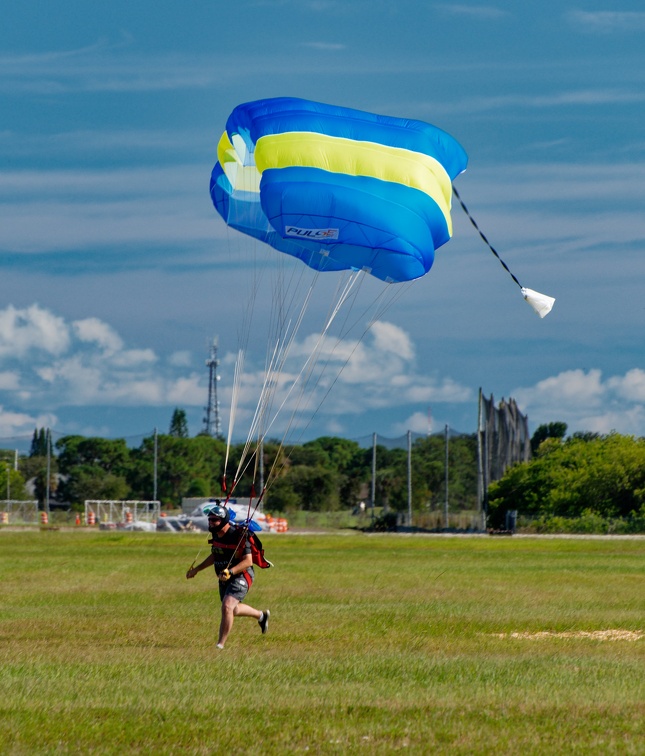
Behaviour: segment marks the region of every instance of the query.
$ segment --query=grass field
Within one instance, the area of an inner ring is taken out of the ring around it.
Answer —
[[[188,582],[183,575],[199,550],[206,556],[206,535],[47,531],[27,533],[0,531],[0,754],[140,754],[445,753],[456,754],[645,753],[645,540],[462,537],[343,534],[266,536],[264,546],[277,568],[259,573],[248,603],[272,611],[269,635],[262,636],[254,620],[238,619],[224,652],[215,649],[219,607],[214,578],[209,571]]]

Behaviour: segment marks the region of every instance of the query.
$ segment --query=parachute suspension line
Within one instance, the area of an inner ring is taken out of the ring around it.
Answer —
[[[272,357],[267,366],[265,373],[265,379],[256,411],[256,415],[250,431],[247,443],[258,433],[259,440],[263,439],[269,428],[260,429],[260,421],[266,419],[270,413],[275,394],[279,387],[276,376],[280,374],[290,351],[312,297],[315,281],[313,282],[306,294],[295,324],[290,321],[284,326],[282,338],[275,345]]]
[[[307,374],[307,369],[311,370],[316,357],[319,352],[325,336],[343,302],[347,297],[355,280],[356,273],[343,292],[331,315],[328,315],[326,324],[313,350],[298,375],[292,382],[280,406],[271,419],[262,430],[258,432],[257,450],[261,447],[270,429],[292,394],[296,387],[300,386],[300,392],[285,431],[272,466],[267,476],[267,482],[271,478],[287,436],[290,430],[296,413],[302,401],[307,381],[302,382],[302,376]],[[271,369],[280,372],[300,325],[314,288],[315,280],[307,293],[296,326],[288,329],[289,333],[285,335],[286,344],[275,353],[279,355],[279,364]],[[269,417],[275,394],[279,386],[277,381],[266,379],[270,389],[262,401],[264,418]],[[268,486],[265,483],[261,497]],[[252,432],[255,433],[257,422]],[[318,279],[318,272],[314,280]],[[250,444],[250,433],[248,445]]]
[[[310,302],[318,274],[316,274],[306,293],[295,324],[290,321],[285,323],[284,304],[289,298],[283,295],[273,301],[279,303],[281,316],[272,324],[278,334],[275,338],[275,344],[271,353],[267,355],[267,363],[265,367],[265,375],[262,388],[235,476],[233,486],[235,486],[240,478],[248,468],[252,458],[247,462],[254,438],[257,434],[256,449],[260,447],[272,422],[267,427],[263,428],[271,412],[271,407],[277,391],[280,387],[280,383],[276,378],[282,370]]]
[[[506,264],[501,258],[495,248],[491,244],[487,238],[480,229],[473,217],[471,215],[461,198],[457,190],[453,184],[453,193],[473,226],[476,230],[481,238],[495,256],[498,259],[502,266],[509,274],[513,280],[521,290],[522,286],[516,277],[510,270]]]
[[[235,424],[239,393],[244,360],[244,352],[240,349],[238,352],[234,370],[234,374],[229,422],[223,471],[222,488],[224,492],[231,493],[227,491],[226,476],[234,426]]]
[[[282,410],[295,388],[299,385],[299,393],[296,400],[277,452],[268,474],[264,488],[266,490],[273,477],[280,458],[279,452],[283,448],[294,421],[297,412],[301,404],[309,383],[314,368],[326,339],[327,334],[330,328],[342,306],[349,296],[362,271],[354,271],[350,275],[328,317],[325,325],[321,332],[313,349],[299,373],[292,383],[282,403],[276,412],[267,428],[267,432]]]
[[[373,325],[414,282],[410,281],[403,284],[387,284],[368,307],[363,310],[360,319],[364,318],[372,306],[378,305],[376,311],[369,319],[361,334],[356,340],[353,347],[318,403],[315,410],[308,421],[303,427],[296,442],[301,438],[313,420],[321,406],[326,400],[340,376],[366,335]],[[340,333],[327,361],[314,387],[318,385],[331,360],[332,355],[346,333],[350,332],[355,326],[359,318],[344,332]],[[395,292],[387,301],[383,301],[386,292]],[[349,315],[349,312],[345,320],[345,326]],[[282,462],[282,468],[286,462]],[[272,481],[268,480],[267,485]]]
[[[301,282],[308,268],[303,267],[301,273],[296,277],[293,271],[300,270],[300,266],[292,267],[291,282],[283,289],[274,288],[274,307],[272,314],[275,344],[271,353],[267,352],[264,381],[236,475],[236,481],[248,470],[251,460],[246,461],[253,444],[253,439],[257,438],[255,449],[260,449],[271,427],[300,379],[300,375],[293,381],[281,406],[270,421],[273,403],[281,384],[276,378],[282,371],[313,295],[314,290],[321,273],[316,271],[302,300],[295,324],[291,320],[286,321],[289,312],[293,309],[296,293],[302,290]],[[258,458],[254,453],[257,474]],[[282,449],[284,438],[278,447]],[[277,283],[284,283],[283,277]],[[293,414],[289,425],[293,421]]]
[[[252,445],[253,438],[260,423],[266,413],[265,406],[266,398],[271,386],[273,368],[269,367],[265,372],[263,384],[250,426],[246,441],[238,465],[235,475],[236,482],[241,477],[248,468],[247,458]],[[279,343],[275,345],[274,352],[270,365],[273,365],[277,355],[280,351],[281,347]]]

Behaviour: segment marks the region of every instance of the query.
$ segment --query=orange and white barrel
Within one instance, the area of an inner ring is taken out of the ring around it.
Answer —
[[[4,511],[6,512],[0,512],[0,524],[8,524],[9,522],[9,516],[8,512]]]
[[[126,508],[125,515],[125,523],[128,524],[132,524],[133,520],[133,514],[131,510],[127,509]]]
[[[45,510],[40,513],[40,521],[41,525],[47,525],[48,523],[48,514]]]
[[[91,510],[87,512],[87,524],[88,526],[92,526],[96,524],[96,520],[94,511],[91,511]]]

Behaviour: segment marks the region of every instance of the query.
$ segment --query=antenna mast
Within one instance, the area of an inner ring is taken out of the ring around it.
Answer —
[[[210,349],[209,358],[205,363],[209,370],[208,405],[204,408],[206,412],[204,419],[204,432],[208,435],[222,439],[220,416],[219,411],[219,402],[217,396],[217,384],[219,377],[217,373],[217,369],[219,365],[218,354],[218,336],[213,339]]]

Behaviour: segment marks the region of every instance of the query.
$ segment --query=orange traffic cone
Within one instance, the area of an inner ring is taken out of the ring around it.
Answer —
[[[77,512],[75,520],[75,524],[76,526],[80,526],[81,524],[81,520],[79,512],[78,514]]]

